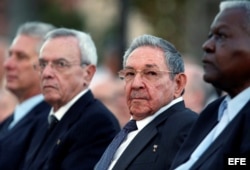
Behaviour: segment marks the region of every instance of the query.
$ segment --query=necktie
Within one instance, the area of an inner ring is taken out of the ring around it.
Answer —
[[[227,125],[229,123],[229,119],[227,111],[227,101],[224,100],[219,109],[219,115],[222,115],[221,119],[217,125],[215,131],[213,135],[213,139],[214,141],[217,137]]]
[[[44,153],[39,151],[44,147],[42,146],[46,146],[45,143],[50,135],[53,129],[58,122],[58,120],[53,114],[48,116],[48,128],[41,137],[40,143],[33,149],[32,148],[31,154],[27,154],[29,155],[27,156],[25,161],[27,165],[31,165],[31,162],[35,160],[39,153]],[[30,163],[27,163],[28,162]]]
[[[53,115],[51,115],[48,117],[49,125],[49,130],[52,130],[58,122],[57,118]]]
[[[124,127],[117,135],[110,144],[102,156],[100,160],[97,165],[96,164],[95,170],[107,170],[111,162],[116,151],[122,142],[126,137],[128,133],[132,131],[137,130],[136,121],[134,120],[130,120]]]

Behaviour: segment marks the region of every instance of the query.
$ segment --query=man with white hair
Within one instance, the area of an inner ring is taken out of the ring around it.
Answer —
[[[51,32],[46,36],[40,52],[39,60],[35,67],[40,74],[41,89],[45,99],[52,107],[50,111],[48,121],[44,122],[43,128],[37,134],[35,142],[31,146],[30,152],[27,155],[23,169],[28,170],[44,170],[42,169],[57,170],[61,169],[68,170],[77,170],[82,169],[87,170],[91,170],[99,159],[106,148],[120,128],[117,120],[111,112],[99,101],[95,99],[89,87],[89,85],[96,71],[97,57],[96,49],[94,43],[89,35],[83,32],[64,28],[59,28]]]

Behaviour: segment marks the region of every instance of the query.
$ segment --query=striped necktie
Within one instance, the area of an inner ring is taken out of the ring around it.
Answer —
[[[102,156],[100,160],[97,164],[95,168],[95,170],[107,170],[111,162],[116,151],[124,139],[125,139],[129,132],[136,130],[137,130],[136,120],[130,120],[124,127],[117,135],[110,144]]]

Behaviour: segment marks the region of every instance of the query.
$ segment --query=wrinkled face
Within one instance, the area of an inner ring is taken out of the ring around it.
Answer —
[[[153,81],[147,80],[142,74],[137,72],[134,76],[134,78],[128,81],[126,81],[125,88],[127,102],[130,112],[137,121],[153,114],[163,106],[167,104],[173,100],[174,96],[175,83],[173,79],[172,81],[168,72],[169,70],[165,63],[165,59],[163,53],[163,51],[158,48],[154,48],[146,46],[144,46],[136,49],[131,53],[126,62],[125,69],[131,69],[137,71],[141,71],[147,69],[157,71],[166,71],[160,73],[158,78]]]
[[[6,77],[7,83],[6,85],[8,89],[18,96],[22,96],[22,98],[25,98],[30,97],[31,94],[38,89],[39,89],[39,74],[34,70],[33,65],[37,60],[38,58],[38,54],[37,50],[39,41],[40,40],[33,37],[28,36],[24,35],[18,35],[14,40],[9,49],[9,55],[4,64],[4,67],[6,71]]]
[[[246,31],[244,27],[246,14],[243,10],[237,9],[231,9],[229,10],[225,10],[217,15],[212,24],[208,40],[203,44],[204,55],[203,60],[205,73],[204,76],[205,81],[209,82],[217,87],[226,91],[233,96],[241,91],[241,90],[250,85],[250,50],[249,46],[250,42],[250,35]]]
[[[80,52],[77,41],[74,37],[60,37],[58,38],[51,39],[45,42],[41,49],[39,60],[40,64],[44,67],[41,71],[41,86],[42,92],[45,98],[45,100],[53,106],[55,110],[64,105],[73,98],[73,97],[84,89],[86,67],[81,67]]]

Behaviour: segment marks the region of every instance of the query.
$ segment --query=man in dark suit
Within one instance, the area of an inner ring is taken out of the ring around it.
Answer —
[[[133,120],[137,123],[134,131],[130,132],[117,149],[115,149],[114,155],[110,154],[113,147],[119,137],[117,136],[107,149],[98,163],[95,167],[96,170],[104,170],[109,169],[118,170],[129,169],[140,170],[151,169],[153,170],[168,169],[174,157],[188,133],[190,128],[196,119],[197,114],[186,108],[182,96],[186,82],[186,76],[184,73],[184,64],[181,56],[172,44],[160,38],[149,35],[143,35],[134,40],[124,56],[124,69],[119,72],[119,76],[125,81],[125,90],[128,107]]]
[[[46,33],[55,28],[54,26],[45,23],[37,22],[29,22],[20,26],[14,39],[9,49],[9,55],[4,64],[4,67],[6,71],[6,86],[17,98],[19,103],[15,108],[14,113],[8,118],[0,124],[0,169],[16,170],[21,167],[28,148],[34,135],[48,114],[45,112],[51,107],[45,102],[41,93],[39,81],[39,74],[33,69],[33,64],[38,58],[40,44],[41,44]]]
[[[94,43],[88,34],[78,31],[64,28],[60,28],[48,33],[41,48],[38,64],[34,67],[40,72],[41,89],[46,101],[53,106],[49,114],[50,127],[46,120],[41,131],[36,134],[35,141],[31,144],[31,148],[27,155],[23,169],[28,170],[57,170],[61,169],[68,170],[77,170],[82,169],[87,170],[91,170],[99,159],[107,146],[120,129],[118,121],[110,111],[100,102],[94,98],[90,89],[88,88],[96,69],[97,59],[96,49]],[[53,122],[52,119],[56,120],[54,127],[51,127]]]
[[[205,73],[204,74],[204,80],[227,93],[226,97],[222,97],[213,102],[204,109],[191,131],[189,136],[181,148],[176,157],[170,169],[183,170],[191,169],[194,170],[198,169],[205,170],[242,169],[249,169],[250,161],[250,100],[250,50],[249,46],[250,42],[250,20],[249,16],[250,10],[250,2],[244,1],[226,1],[220,3],[220,11],[213,21],[208,39],[203,45],[204,55],[203,60]],[[247,158],[246,166],[229,166],[229,158]]]

